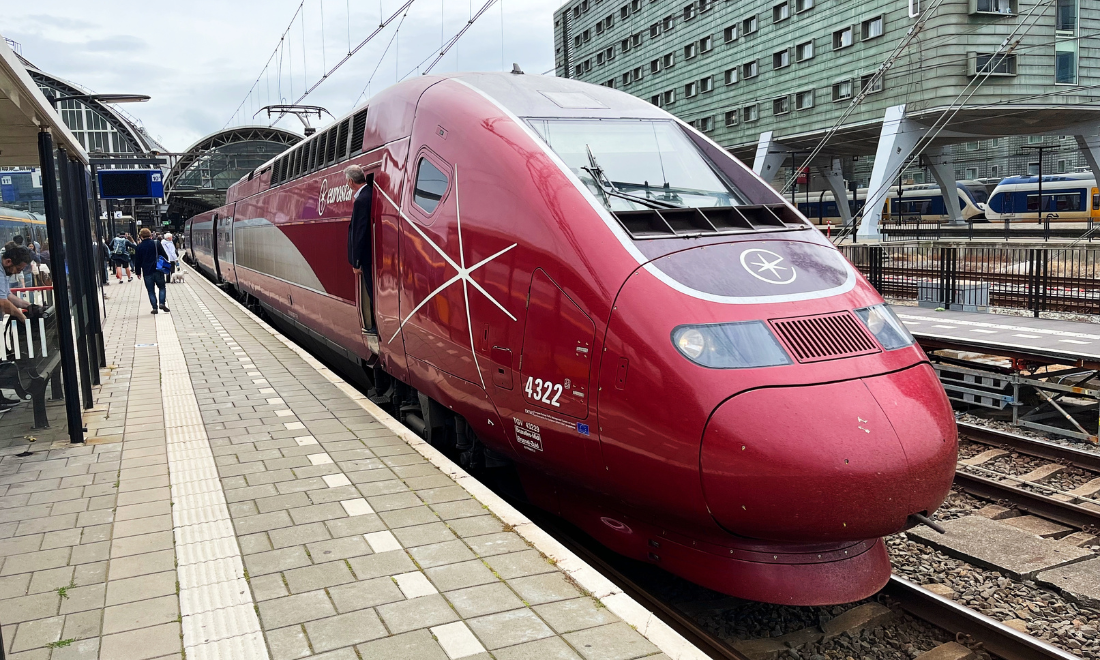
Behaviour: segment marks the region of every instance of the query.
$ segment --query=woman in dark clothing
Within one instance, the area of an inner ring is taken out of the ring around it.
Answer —
[[[157,269],[157,261],[159,256],[167,257],[159,241],[153,241],[151,231],[147,228],[143,228],[140,232],[141,243],[137,247],[134,259],[134,271],[138,278],[144,280],[152,307],[152,314],[158,314],[158,302],[154,290],[154,286],[159,288],[159,309],[165,312],[170,311],[166,304],[166,296],[165,275]]]

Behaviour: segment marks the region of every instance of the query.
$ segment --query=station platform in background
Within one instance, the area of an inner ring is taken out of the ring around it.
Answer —
[[[452,660],[466,657],[505,660],[697,658],[706,657],[625,594],[329,371],[190,270],[185,284],[168,285],[168,312],[152,316],[142,282],[109,285],[104,327],[108,360],[94,408],[86,413],[87,445],[72,445],[48,432],[40,433],[31,456],[19,457],[29,444],[24,434],[0,439],[0,623],[9,660],[95,658],[107,660],[284,658]]]
[[[942,311],[914,306],[892,305],[893,310],[922,345],[973,350],[989,349],[999,355],[1011,354],[1021,357],[1033,357],[1059,361],[1063,364],[1100,367],[1100,324],[1049,318],[948,310]]]

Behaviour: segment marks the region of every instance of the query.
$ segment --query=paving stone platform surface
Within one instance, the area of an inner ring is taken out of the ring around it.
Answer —
[[[108,364],[86,417],[89,442],[70,447],[60,435],[45,433],[30,457],[16,457],[29,443],[21,436],[0,438],[0,623],[10,660],[207,658],[444,659],[456,658],[625,660],[669,657],[591,595],[462,487],[242,309],[192,272],[185,284],[168,285],[169,314],[151,315],[141,282],[109,286],[105,329]]]

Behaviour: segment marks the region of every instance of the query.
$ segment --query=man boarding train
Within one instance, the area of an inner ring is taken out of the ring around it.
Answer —
[[[373,190],[366,190],[370,185],[362,168],[358,165],[349,165],[344,171],[348,186],[353,192],[353,209],[348,232],[348,259],[359,281],[362,312],[364,319],[363,327],[369,328],[366,332],[372,334],[376,333],[373,316],[372,257],[372,243],[371,220]]]

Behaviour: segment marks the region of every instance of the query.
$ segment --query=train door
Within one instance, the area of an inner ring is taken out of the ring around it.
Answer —
[[[378,333],[381,357],[388,372],[401,379],[407,379],[407,364],[400,331],[401,316],[400,301],[400,253],[403,222],[401,216],[403,203],[404,177],[403,169],[407,156],[409,141],[403,140],[378,150],[379,158],[370,158],[364,169],[372,185],[372,205],[373,259],[374,319]]]
[[[214,269],[215,281],[221,283],[222,277],[220,267],[219,250],[218,229],[220,225],[220,214],[215,213],[211,222],[210,239],[211,251]]]
[[[1092,187],[1090,190],[1090,199],[1091,199],[1089,216],[1095,220],[1100,218],[1100,188]]]
[[[372,195],[371,212],[371,217],[366,220],[370,223],[369,231],[372,249],[371,262],[371,272],[365,272],[357,277],[358,281],[356,300],[361,329],[365,334],[370,328],[375,328],[374,313],[372,306],[372,300],[378,297],[376,283],[379,279],[381,246],[379,233],[376,229],[376,219],[381,213],[378,197],[375,192],[374,176],[382,162],[377,162],[364,167],[366,175],[366,182],[359,195]],[[366,290],[368,286],[373,287],[371,291]],[[354,232],[354,227],[348,231]]]
[[[219,280],[236,285],[234,238],[233,232],[235,204],[227,208],[227,213],[216,223],[215,236],[218,244],[217,253],[219,273]]]

